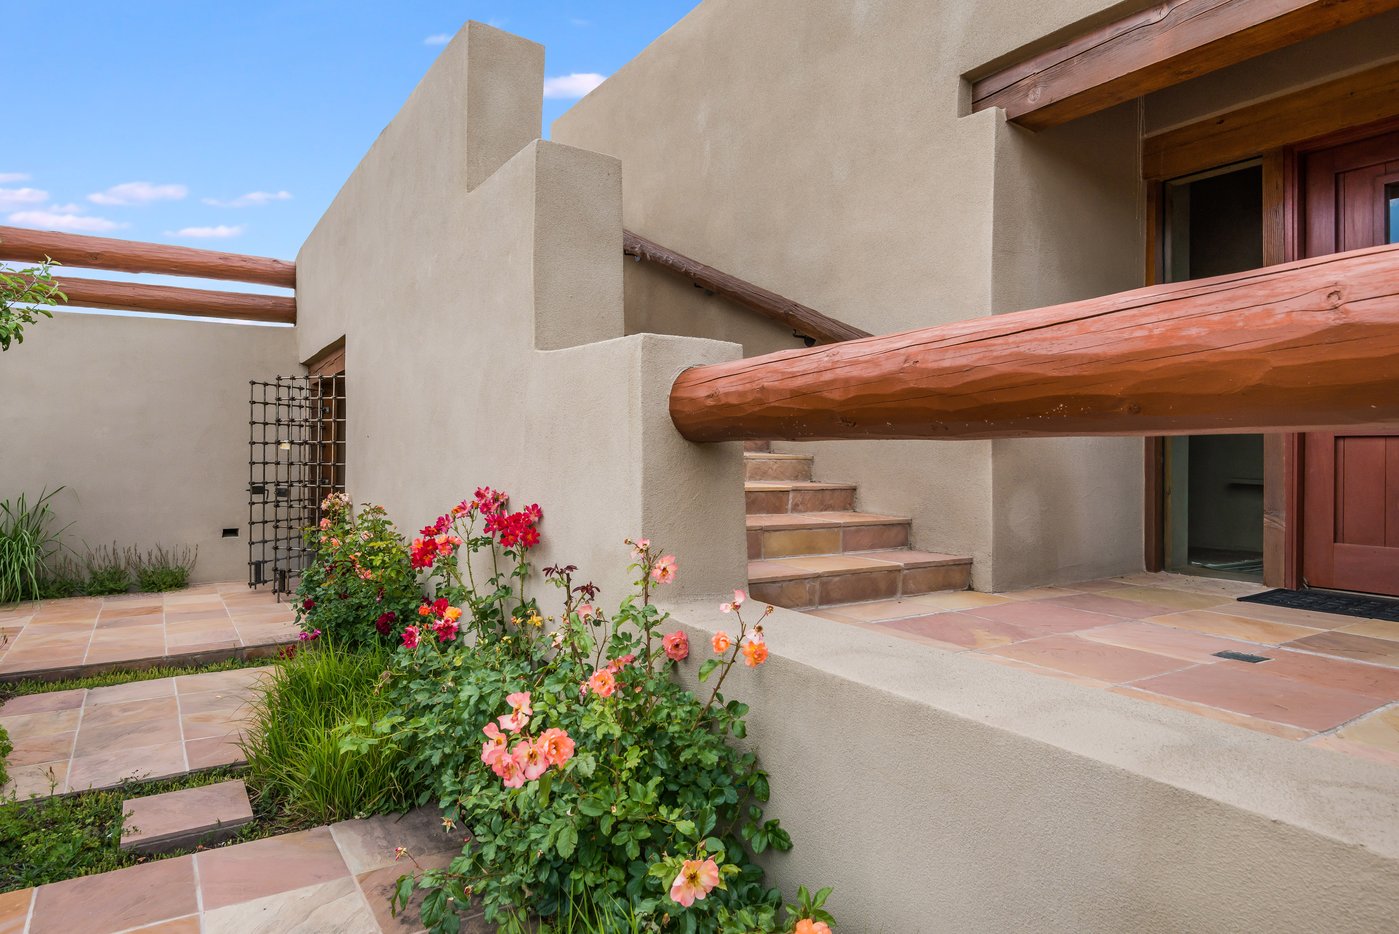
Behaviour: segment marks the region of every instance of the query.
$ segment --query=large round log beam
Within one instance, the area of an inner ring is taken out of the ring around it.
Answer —
[[[294,263],[271,258],[177,246],[4,226],[0,226],[0,260],[40,263],[49,258],[65,266],[134,273],[151,273],[256,283],[291,288],[296,286]]]
[[[68,299],[59,306],[158,313],[294,324],[296,319],[296,300],[290,296],[192,289],[178,287],[82,278],[67,277],[57,281],[58,287]]]
[[[1318,258],[1228,276],[1157,286],[1064,305],[971,320],[938,327],[694,368],[681,374],[672,388],[669,412],[683,437],[699,442],[757,439],[964,439],[1104,435],[1146,435],[1301,430],[1399,422],[1399,246],[1387,246]]]

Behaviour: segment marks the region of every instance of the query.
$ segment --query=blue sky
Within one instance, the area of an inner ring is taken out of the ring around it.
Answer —
[[[698,0],[547,0],[343,2],[328,0],[165,0],[75,0],[66,3],[5,0],[8,44],[34,50],[6,68],[7,144],[0,152],[0,224],[55,229],[291,258],[344,180],[453,34],[469,19],[484,21],[546,45],[548,78],[611,74],[692,9]],[[545,99],[544,127],[574,102],[566,96]],[[555,82],[567,96],[592,83],[578,77]]]

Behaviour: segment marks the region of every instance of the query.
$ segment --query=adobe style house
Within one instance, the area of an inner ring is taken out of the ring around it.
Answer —
[[[847,2],[707,0],[539,136],[544,49],[476,22],[460,31],[359,165],[295,258],[295,301],[81,290],[73,304],[184,311],[295,324],[284,328],[62,315],[0,364],[0,393],[45,401],[14,416],[0,471],[14,489],[64,482],[82,500],[62,507],[88,541],[132,534],[200,544],[201,575],[275,582],[298,512],[268,503],[341,486],[415,528],[484,483],[545,507],[543,563],[575,562],[610,595],[623,591],[621,540],[644,533],[681,559],[668,607],[697,640],[720,627],[717,598],[740,586],[781,607],[769,620],[772,661],[744,686],[780,816],[800,845],[769,863],[778,881],[830,879],[849,931],[1383,931],[1399,912],[1399,633],[1391,623],[1233,603],[1264,586],[1399,595],[1399,245],[1399,107],[1399,2],[1278,0]],[[35,235],[0,228],[0,259],[51,253],[73,265],[287,282],[287,264]]]

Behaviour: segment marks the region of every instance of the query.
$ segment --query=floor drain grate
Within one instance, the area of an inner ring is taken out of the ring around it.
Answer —
[[[1267,657],[1232,651],[1221,651],[1212,654],[1217,657],[1251,663],[1258,663],[1271,660]]]

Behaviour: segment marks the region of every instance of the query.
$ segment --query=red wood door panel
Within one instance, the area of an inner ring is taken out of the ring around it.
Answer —
[[[1309,586],[1399,595],[1399,434],[1371,433],[1309,433],[1303,439],[1303,485],[1302,578]],[[1390,220],[1399,174],[1399,133],[1390,133],[1306,155],[1303,160],[1304,222],[1302,229],[1306,257],[1394,242],[1398,234]]]

